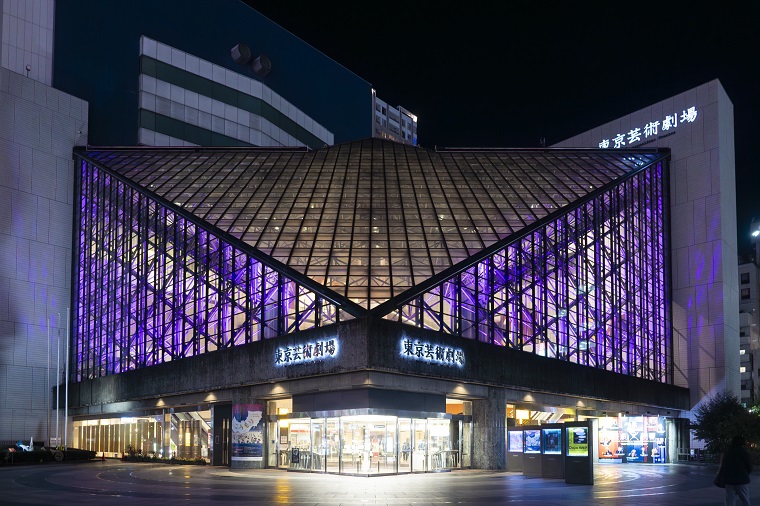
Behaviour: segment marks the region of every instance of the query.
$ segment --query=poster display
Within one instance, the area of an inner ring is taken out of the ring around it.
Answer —
[[[561,429],[557,428],[550,429],[542,429],[543,433],[544,441],[544,454],[561,454],[562,439],[561,434]]]
[[[666,454],[665,419],[657,416],[619,416],[599,418],[599,459],[618,459],[634,463],[667,463]]]
[[[263,414],[264,406],[260,404],[234,404],[232,411],[232,453],[231,460],[236,461],[263,461]]]
[[[588,439],[588,427],[573,427],[567,429],[568,442],[567,455],[572,456],[585,457],[589,456]]]
[[[524,430],[525,444],[525,453],[541,453],[541,430],[537,429],[533,430]]]
[[[508,431],[508,451],[511,452],[522,453],[524,446],[523,435],[523,431]]]

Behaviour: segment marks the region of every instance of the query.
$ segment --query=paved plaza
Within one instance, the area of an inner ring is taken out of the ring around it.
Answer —
[[[226,468],[124,463],[117,461],[83,463],[31,465],[0,468],[0,504],[9,506],[18,504],[137,505],[200,505],[204,504],[383,505],[510,504],[574,505],[718,505],[723,504],[723,491],[711,485],[716,466],[679,464],[661,465],[632,464],[620,465],[598,465],[595,470],[595,485],[568,485],[562,480],[527,478],[515,472],[467,470],[444,473],[376,477],[372,478],[287,472],[279,470],[233,471]],[[751,485],[752,500],[760,506],[760,476]]]

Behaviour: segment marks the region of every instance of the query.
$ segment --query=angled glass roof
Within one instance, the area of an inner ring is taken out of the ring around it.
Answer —
[[[552,149],[530,150],[477,149],[433,151],[379,139],[368,139],[312,151],[276,148],[139,148],[93,149],[80,153],[84,158],[116,172],[157,195],[369,310],[476,254],[624,176],[666,157],[655,150],[572,150]]]

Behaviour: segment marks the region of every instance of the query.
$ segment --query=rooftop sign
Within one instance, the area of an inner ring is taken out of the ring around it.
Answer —
[[[682,111],[681,116],[676,112],[671,115],[667,115],[661,120],[651,121],[643,126],[643,128],[633,128],[626,134],[619,133],[611,139],[604,139],[598,144],[599,148],[618,148],[640,142],[651,137],[653,141],[657,137],[659,129],[664,132],[674,130],[681,124],[694,122],[698,114],[696,107],[692,107]],[[662,135],[659,138],[666,136]]]

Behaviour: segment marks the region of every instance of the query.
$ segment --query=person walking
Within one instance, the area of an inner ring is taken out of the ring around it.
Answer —
[[[741,436],[735,436],[723,454],[721,460],[718,475],[722,477],[725,484],[725,502],[726,506],[734,506],[738,499],[743,506],[750,506],[750,501],[748,485],[750,482],[750,473],[752,469],[751,457],[744,445],[746,440]]]

